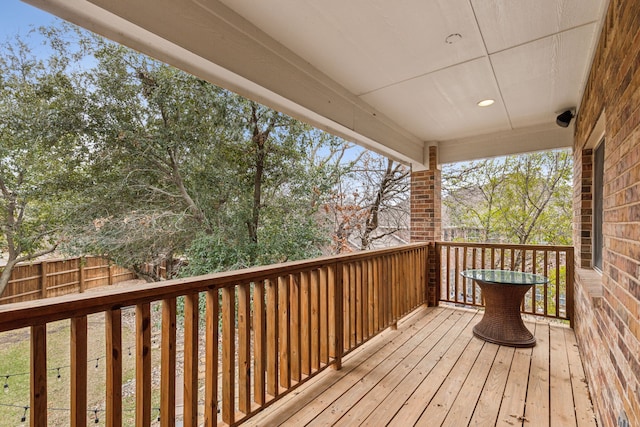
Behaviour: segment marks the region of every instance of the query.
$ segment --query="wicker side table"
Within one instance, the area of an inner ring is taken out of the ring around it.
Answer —
[[[531,347],[535,346],[536,341],[534,336],[525,326],[520,313],[520,306],[527,291],[535,284],[541,284],[549,281],[546,277],[533,274],[503,270],[466,270],[461,274],[467,278],[474,280],[480,287],[485,303],[485,311],[482,319],[473,329],[474,335],[483,340],[497,344],[514,347]]]

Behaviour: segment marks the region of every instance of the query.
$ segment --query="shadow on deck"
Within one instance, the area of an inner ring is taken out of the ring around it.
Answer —
[[[480,319],[482,312],[442,307],[431,308],[421,307],[400,322],[397,331],[387,330],[344,358],[341,371],[326,370],[242,425],[269,426],[282,425],[409,426],[413,425],[436,426],[596,426],[595,419],[573,330],[543,321],[526,323],[537,339],[537,346],[531,349],[516,349],[488,343],[473,337],[472,328]]]

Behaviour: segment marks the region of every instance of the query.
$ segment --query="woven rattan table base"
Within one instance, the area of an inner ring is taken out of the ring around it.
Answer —
[[[483,340],[497,344],[515,347],[535,347],[536,340],[532,333],[525,326],[520,313],[520,306],[524,296],[532,285],[514,285],[489,283],[476,280],[480,287],[485,301],[485,310],[483,318],[473,329],[474,335]]]

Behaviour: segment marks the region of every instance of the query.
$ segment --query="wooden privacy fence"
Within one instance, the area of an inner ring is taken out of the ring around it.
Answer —
[[[124,268],[110,264],[108,260],[100,257],[78,257],[62,260],[49,260],[17,265],[12,272],[11,278],[0,299],[0,304],[19,302],[83,292],[88,289],[111,285],[123,281],[135,279],[137,275]]]
[[[437,281],[440,287],[439,293],[441,301],[471,306],[484,306],[479,286],[471,280],[462,277],[460,273],[467,269],[507,269],[543,275],[549,278],[549,283],[534,286],[525,296],[521,310],[524,313],[565,320],[573,320],[574,249],[570,246],[558,246],[440,242],[436,242],[436,260],[439,264],[436,271],[441,275]]]
[[[0,307],[0,332],[25,327],[31,327],[31,399],[29,409],[32,426],[45,426],[47,422],[47,353],[46,328],[48,323],[65,319],[71,322],[70,356],[71,364],[71,390],[69,398],[72,426],[85,426],[88,420],[87,403],[87,315],[104,312],[106,340],[106,425],[122,425],[122,307],[135,306],[135,328],[135,417],[137,426],[150,426],[152,410],[151,403],[152,388],[151,303],[159,302],[161,314],[160,365],[160,426],[174,426],[176,415],[176,316],[177,298],[184,298],[184,346],[182,358],[184,384],[183,426],[238,424],[331,365],[339,369],[342,357],[389,326],[394,327],[401,317],[426,301],[427,289],[427,244],[414,244],[401,247],[268,266],[124,288],[98,290],[90,295],[81,294]],[[199,326],[202,316],[205,327],[203,393],[199,386]],[[198,405],[204,404],[204,418],[198,418]],[[203,313],[198,309],[200,297],[206,301]]]

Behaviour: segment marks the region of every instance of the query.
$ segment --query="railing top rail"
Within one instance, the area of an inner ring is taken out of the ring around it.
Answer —
[[[568,251],[573,250],[573,246],[567,245],[542,245],[538,244],[534,245],[528,244],[495,243],[458,242],[451,242],[437,241],[436,244],[442,246],[470,247],[491,248],[518,249],[556,251]]]
[[[0,332],[69,318],[101,312],[113,309],[175,297],[270,278],[285,274],[293,274],[312,269],[321,268],[336,264],[367,259],[395,253],[401,253],[428,246],[428,243],[424,242],[376,250],[365,251],[348,254],[255,267],[188,278],[171,280],[124,287],[92,291],[88,293],[69,295],[39,300],[9,304],[0,307]]]

